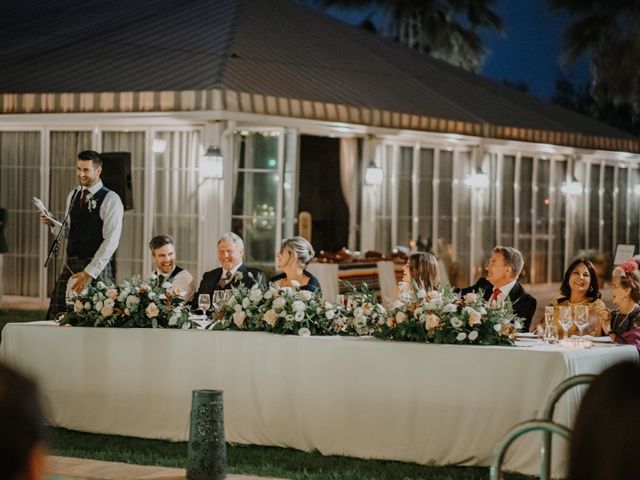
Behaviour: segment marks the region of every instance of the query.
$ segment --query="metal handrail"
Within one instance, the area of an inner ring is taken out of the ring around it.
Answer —
[[[542,430],[544,434],[550,435],[554,433],[564,437],[568,440],[571,434],[570,430],[565,426],[546,420],[533,420],[521,423],[512,428],[500,441],[497,445],[494,451],[493,458],[490,470],[490,480],[502,480],[502,473],[501,469],[507,449],[515,439],[524,434],[533,431]]]
[[[556,404],[565,393],[572,388],[581,385],[592,383],[597,376],[592,374],[584,374],[570,377],[559,384],[556,387],[547,398],[543,407],[541,420],[552,422]],[[541,458],[541,465],[540,467],[541,473],[540,480],[551,480],[551,455],[552,433],[545,430],[543,433],[542,444],[540,452]]]

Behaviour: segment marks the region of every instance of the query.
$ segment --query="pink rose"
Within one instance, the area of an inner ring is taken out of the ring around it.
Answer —
[[[105,293],[105,295],[109,298],[113,299],[113,300],[117,299],[118,295],[118,293],[117,289],[113,288],[109,288]]]
[[[154,302],[152,302],[146,307],[145,312],[148,318],[154,318],[158,316],[159,312],[159,310],[157,306]]]

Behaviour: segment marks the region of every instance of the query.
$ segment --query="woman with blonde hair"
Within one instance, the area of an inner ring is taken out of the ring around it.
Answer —
[[[308,290],[321,295],[321,289],[320,284],[316,277],[306,270],[306,267],[315,254],[312,246],[307,240],[299,236],[286,239],[281,242],[281,247],[277,255],[277,266],[283,272],[273,277],[270,281],[282,287],[295,287],[304,290]]]
[[[407,262],[403,268],[403,275],[400,287],[401,294],[404,290],[415,293],[418,290],[430,291],[440,289],[439,267],[437,259],[433,254],[426,252],[416,252],[410,256]]]

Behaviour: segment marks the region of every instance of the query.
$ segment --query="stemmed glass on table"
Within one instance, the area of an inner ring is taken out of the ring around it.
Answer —
[[[546,342],[550,344],[556,344],[558,341],[558,332],[557,327],[553,325],[554,313],[554,306],[545,306],[545,326],[544,330],[543,337]]]
[[[581,338],[584,333],[584,329],[588,326],[589,322],[589,316],[588,307],[585,305],[578,305],[574,307],[574,322],[579,330]]]
[[[206,328],[211,322],[208,317],[207,313],[211,306],[211,299],[209,294],[199,294],[198,299],[198,305],[199,309],[203,312],[203,318],[198,319],[194,320],[202,329]]]
[[[558,308],[559,312],[559,322],[563,329],[565,333],[565,338],[568,339],[569,337],[569,330],[573,323],[573,311],[572,307],[568,306],[561,306]]]

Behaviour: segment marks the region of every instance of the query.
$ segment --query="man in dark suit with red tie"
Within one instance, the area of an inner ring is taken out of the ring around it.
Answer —
[[[231,232],[227,232],[220,237],[217,246],[217,251],[218,257],[221,267],[209,271],[204,274],[197,291],[193,297],[192,308],[198,308],[198,296],[201,294],[210,294],[212,299],[214,290],[226,290],[242,284],[249,288],[257,283],[262,283],[264,276],[263,272],[257,269],[248,267],[243,263],[244,249],[243,240],[237,235]]]
[[[535,312],[537,303],[536,299],[525,291],[518,279],[524,265],[524,260],[521,252],[512,247],[496,246],[493,250],[487,266],[487,277],[481,277],[474,285],[461,290],[462,295],[483,290],[484,299],[491,303],[502,302],[508,298],[512,305],[514,313],[524,320],[523,331],[529,331],[532,319]]]

